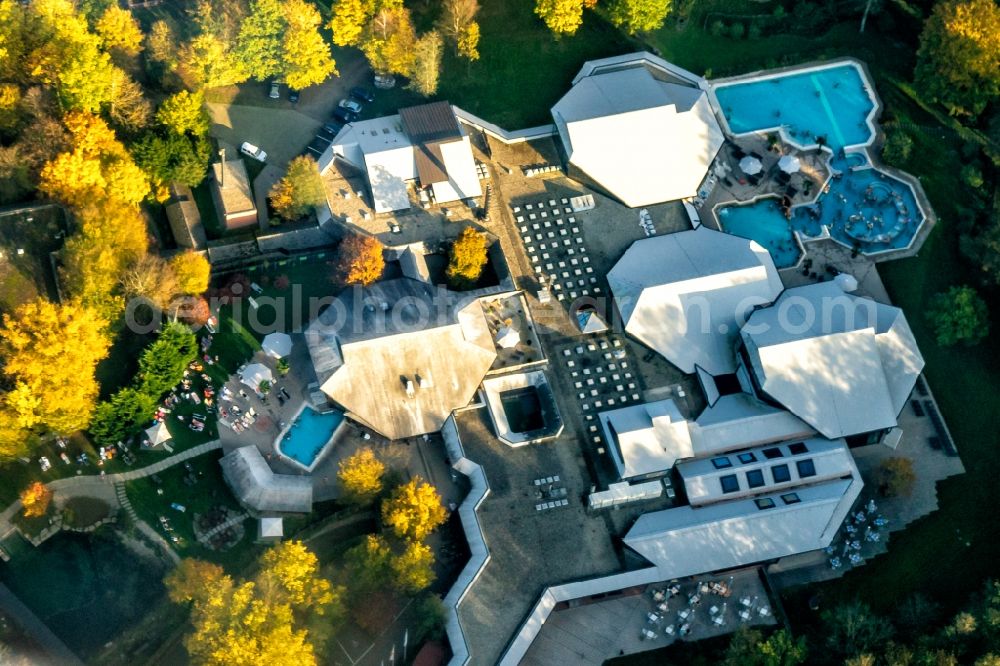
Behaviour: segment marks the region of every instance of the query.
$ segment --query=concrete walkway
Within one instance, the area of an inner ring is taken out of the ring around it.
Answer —
[[[205,453],[223,448],[219,440],[213,440],[164,459],[146,467],[121,473],[108,475],[82,475],[55,480],[46,484],[49,489],[60,496],[58,501],[63,502],[74,497],[87,497],[104,501],[113,506],[121,505],[115,485],[150,476]],[[12,520],[23,507],[18,499],[0,513],[0,540],[10,534],[14,528]],[[150,532],[162,541],[162,537],[149,527]],[[146,525],[141,521],[137,521],[136,525]],[[174,553],[168,546],[167,551]]]

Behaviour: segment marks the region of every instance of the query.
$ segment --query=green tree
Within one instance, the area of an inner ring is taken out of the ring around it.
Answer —
[[[844,660],[866,653],[875,653],[891,638],[893,629],[891,624],[884,618],[873,613],[868,606],[860,602],[856,601],[837,606],[822,613],[821,618],[826,634],[824,644],[830,659]]]
[[[625,30],[630,34],[654,31],[661,27],[672,5],[672,0],[613,0],[608,7],[608,15],[614,25]]]
[[[284,12],[288,27],[283,39],[283,60],[282,67],[285,81],[291,89],[299,90],[325,81],[328,77],[337,73],[336,67],[329,47],[318,29],[322,21],[320,14],[314,5],[304,0],[284,0]]]
[[[487,236],[471,227],[466,227],[452,245],[450,259],[446,274],[450,283],[455,287],[466,288],[475,284],[481,275],[482,271],[488,260],[487,254],[488,244]]]
[[[548,28],[558,37],[573,35],[582,24],[583,16],[584,0],[536,0],[534,11],[545,23]]]
[[[316,161],[309,156],[294,157],[289,163],[285,176],[274,184],[269,194],[271,205],[282,218],[289,220],[295,220],[307,214],[326,201],[326,192]]]
[[[795,640],[786,629],[777,630],[765,639],[759,630],[742,627],[732,636],[723,661],[723,666],[795,666],[806,662],[807,652],[805,637]]]
[[[393,585],[400,591],[407,594],[414,594],[426,588],[433,582],[435,575],[433,570],[434,556],[429,546],[417,541],[408,541],[401,552],[392,557],[389,564],[392,575]]]
[[[156,400],[165,393],[180,383],[189,364],[197,358],[198,346],[194,333],[184,324],[172,322],[165,325],[158,337],[143,353],[140,359],[137,377],[141,391],[151,396]]]
[[[414,65],[411,79],[410,88],[425,96],[432,96],[437,92],[443,51],[443,39],[437,31],[430,31],[417,40],[414,51]]]
[[[150,421],[154,414],[156,403],[153,397],[136,388],[126,387],[115,393],[110,400],[100,403],[95,410],[90,424],[89,431],[94,441],[101,446],[111,446],[120,441],[125,441],[141,427]]]
[[[989,312],[985,302],[971,286],[953,286],[948,291],[938,294],[932,299],[927,312],[927,316],[934,330],[937,343],[942,346],[952,346],[961,342],[967,346],[976,345],[989,335]]]
[[[205,178],[211,156],[211,146],[207,140],[170,133],[165,136],[157,132],[149,132],[133,146],[133,155],[138,165],[155,185],[164,186],[174,183],[182,183],[193,187],[201,183]]]
[[[441,499],[434,487],[416,476],[407,483],[397,487],[386,501],[382,505],[382,515],[383,521],[397,537],[414,541],[422,541],[446,520],[446,512],[441,503]]]
[[[209,117],[204,105],[204,95],[202,91],[189,92],[185,90],[174,94],[167,98],[160,106],[156,114],[156,121],[176,134],[184,134],[188,133],[196,137],[204,137],[209,131]]]
[[[392,551],[384,537],[370,533],[357,545],[345,552],[344,561],[354,587],[362,594],[383,588],[390,582]]]
[[[918,87],[931,99],[940,103],[953,115],[978,116],[989,102],[1000,96],[1000,6],[993,0],[946,0],[936,4],[930,17],[925,23],[920,39],[915,77]]]
[[[913,146],[913,140],[907,132],[900,128],[894,126],[886,129],[886,138],[882,150],[882,159],[886,164],[900,168],[904,167],[911,154]]]
[[[282,72],[282,40],[287,27],[285,17],[280,0],[251,0],[249,7],[249,13],[240,28],[236,51],[237,55],[249,77],[260,81],[277,76]]]

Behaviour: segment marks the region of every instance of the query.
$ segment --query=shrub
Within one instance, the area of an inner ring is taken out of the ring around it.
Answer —
[[[967,164],[962,167],[960,174],[962,179],[965,184],[974,189],[981,189],[985,183],[981,169],[975,164]]]
[[[756,22],[752,22],[749,26],[747,35],[748,39],[755,41],[760,39],[762,36],[762,29],[760,24]]]
[[[710,28],[710,32],[712,36],[718,37],[723,35],[726,31],[726,24],[721,20],[716,20],[711,24]]]
[[[745,33],[745,29],[743,23],[739,22],[735,22],[729,27],[730,36],[734,39],[742,39]]]
[[[898,128],[892,128],[887,131],[885,143],[882,150],[882,158],[885,163],[897,167],[902,167],[907,161],[911,154],[913,146],[913,139],[904,131]]]
[[[989,334],[989,315],[987,305],[974,289],[968,286],[953,286],[946,292],[939,293],[933,298],[927,311],[927,316],[934,330],[938,344],[942,346],[951,346],[961,342],[968,346],[976,345]]]
[[[883,461],[878,470],[878,487],[881,494],[886,497],[910,496],[916,479],[911,458],[901,457],[892,457]]]

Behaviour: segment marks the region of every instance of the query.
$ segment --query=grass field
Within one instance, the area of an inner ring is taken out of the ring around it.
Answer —
[[[7,312],[28,301],[39,296],[55,299],[57,295],[55,276],[50,260],[50,254],[61,247],[66,223],[62,208],[52,205],[25,211],[0,212],[0,312]]]
[[[191,459],[191,473],[182,465],[177,465],[157,474],[160,484],[150,477],[128,482],[126,488],[130,501],[138,516],[168,540],[171,534],[162,527],[159,516],[166,517],[181,541],[173,547],[183,557],[192,557],[208,560],[224,565],[231,571],[240,571],[260,550],[251,544],[256,537],[256,523],[252,520],[245,521],[246,534],[241,542],[228,551],[214,551],[203,546],[194,538],[193,523],[196,514],[202,514],[214,507],[219,506],[242,511],[223,479],[219,462],[222,453],[216,451]],[[170,507],[174,502],[186,507],[184,513]],[[198,479],[192,486],[185,483],[185,477]]]

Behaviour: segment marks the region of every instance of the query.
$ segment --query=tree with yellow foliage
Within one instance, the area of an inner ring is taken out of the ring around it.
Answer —
[[[106,356],[110,343],[106,330],[107,322],[91,309],[72,302],[56,305],[42,298],[24,304],[12,313],[3,315],[3,327],[0,331],[0,354],[5,360],[3,371],[10,385],[16,386],[13,395],[32,399],[11,404],[11,394],[7,395],[6,406],[15,409],[19,424],[25,428],[43,424],[57,433],[69,433],[86,427],[96,404],[99,389],[94,373],[98,362]]]
[[[383,536],[375,534],[368,534],[359,544],[351,548],[345,553],[344,560],[350,577],[352,589],[362,593],[373,591],[385,587],[389,583],[391,574],[390,563],[393,553],[387,541]]]
[[[68,294],[96,309],[109,321],[116,318],[124,304],[117,292],[122,275],[135,262],[145,254],[148,243],[145,223],[138,209],[133,206],[123,206],[111,199],[97,199],[76,211],[77,231],[68,240],[63,251],[63,276]]]
[[[391,571],[393,585],[402,592],[409,594],[414,594],[426,588],[433,582],[435,575],[433,570],[434,556],[429,546],[418,541],[408,541],[402,552],[392,558],[389,564]]]
[[[321,83],[337,72],[330,48],[318,30],[323,18],[314,5],[304,0],[284,0],[283,5],[284,15],[287,25],[283,40],[282,57],[282,69],[286,85],[295,90],[301,90],[309,86]]]
[[[165,309],[174,295],[178,293],[178,284],[177,277],[170,264],[159,257],[151,254],[147,254],[141,257],[135,262],[131,264],[121,277],[121,284],[126,296],[132,298],[145,298],[156,307],[160,309]]]
[[[285,176],[274,184],[269,194],[270,204],[283,219],[294,220],[307,214],[326,201],[326,193],[323,181],[316,162],[311,156],[303,155],[294,158],[289,162]]]
[[[344,493],[344,498],[355,503],[366,503],[370,501],[381,492],[383,485],[382,478],[386,469],[384,463],[378,459],[371,448],[365,447],[348,457],[340,461],[337,475]]]
[[[307,666],[317,663],[306,625],[322,616],[324,625],[338,621],[342,612],[340,601],[344,591],[319,576],[317,559],[299,542],[286,542],[268,551],[261,557],[259,574],[252,580],[237,582],[215,565],[187,560],[164,579],[170,598],[176,603],[190,603],[193,629],[184,642],[193,663],[209,666]]]
[[[199,295],[207,291],[209,285],[211,266],[205,256],[193,251],[187,251],[176,255],[170,259],[170,265],[176,276],[179,294],[187,295]]]
[[[408,77],[412,74],[416,59],[415,48],[417,40],[416,33],[409,10],[400,5],[396,7],[386,7],[377,12],[371,20],[366,30],[360,47],[374,70],[381,74],[394,74]]]
[[[330,581],[319,576],[319,563],[315,554],[308,550],[301,541],[286,541],[264,552],[261,561],[262,571],[260,581],[265,590],[274,592],[274,585],[293,607],[308,607],[317,614],[337,617],[341,615],[340,598],[342,591],[332,586]]]
[[[72,137],[73,150],[60,154],[43,168],[39,188],[47,194],[71,206],[82,208],[97,200],[112,200],[123,205],[135,205],[149,193],[148,177],[134,162],[122,144],[118,142],[114,132],[100,117],[92,114],[75,112],[66,115],[64,122]]]
[[[172,132],[182,135],[188,133],[196,137],[204,137],[208,132],[210,123],[208,114],[204,105],[204,95],[202,91],[191,92],[184,90],[169,96],[160,106],[156,114],[156,120]]]
[[[445,37],[456,46],[459,55],[473,62],[479,58],[478,45],[480,34],[480,28],[475,18],[479,10],[479,0],[444,0],[441,16],[438,21],[438,26]]]
[[[46,515],[53,495],[53,493],[43,482],[37,481],[30,485],[20,493],[20,498],[23,508],[23,515],[28,518],[39,517]]]
[[[241,62],[221,37],[208,33],[198,35],[180,49],[178,72],[189,86],[196,89],[209,88],[240,83],[247,79],[248,75]]]
[[[457,46],[458,54],[468,60],[473,62],[479,59],[478,45],[480,40],[480,28],[478,22],[472,22],[463,30],[458,39]]]
[[[932,14],[925,23],[921,37],[915,76],[916,84],[929,98],[942,104],[953,115],[978,116],[992,100],[1000,97],[1000,8],[995,0],[946,0],[935,5]]]
[[[557,37],[573,35],[582,24],[583,16],[584,0],[536,0],[535,13],[544,21],[547,26]]]
[[[102,41],[105,50],[116,50],[128,56],[135,56],[141,51],[143,42],[143,33],[138,23],[129,10],[121,8],[117,3],[108,7],[95,24],[95,31]]]
[[[434,487],[417,476],[405,484],[398,486],[382,505],[382,515],[383,521],[397,537],[417,541],[422,541],[446,520],[446,513],[440,497]]]
[[[371,17],[369,9],[371,4],[362,0],[336,0],[331,7],[331,19],[327,26],[333,34],[333,43],[339,46],[359,46],[367,24]]]
[[[452,245],[450,261],[446,273],[449,283],[453,286],[461,288],[467,288],[474,285],[479,279],[488,260],[487,254],[488,242],[486,234],[478,232],[472,227],[466,227]]]
[[[337,279],[345,284],[358,284],[365,287],[381,277],[385,266],[382,244],[375,237],[355,235],[351,234],[344,238],[338,248],[335,262]]]

